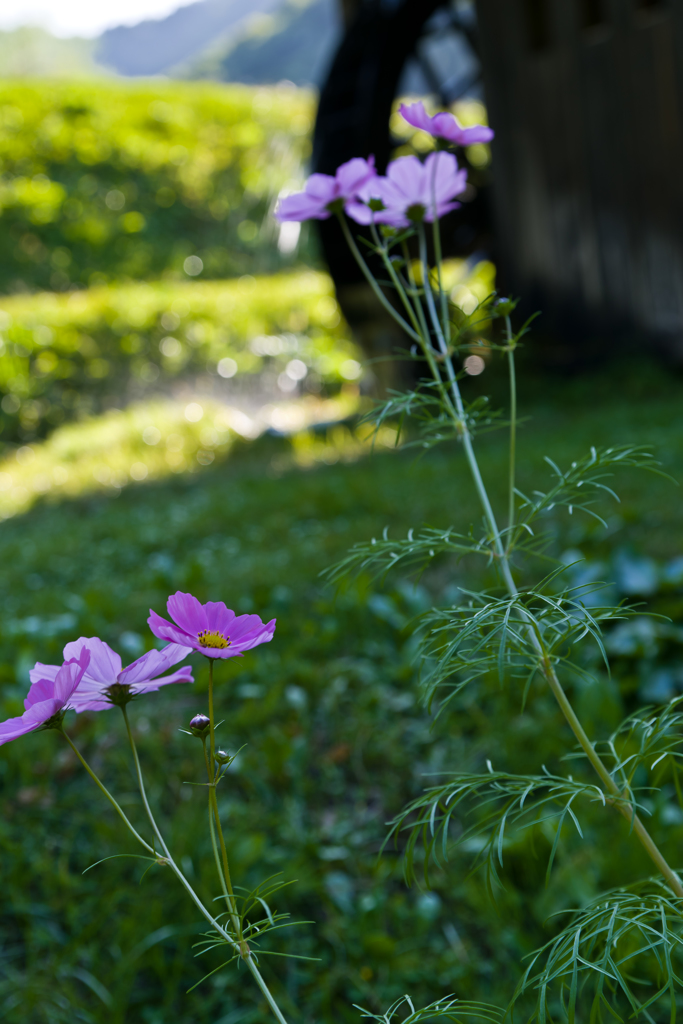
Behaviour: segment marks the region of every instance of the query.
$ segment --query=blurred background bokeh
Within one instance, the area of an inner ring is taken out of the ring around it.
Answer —
[[[467,318],[495,288],[521,296],[520,313],[543,312],[522,352],[521,486],[532,488],[545,472],[544,455],[566,464],[596,443],[650,443],[668,474],[680,479],[683,454],[679,365],[683,351],[681,107],[683,9],[677,0],[575,0],[219,0],[98,3],[8,0],[0,13],[0,701],[3,717],[20,713],[32,663],[57,661],[65,641],[98,634],[131,660],[152,646],[145,616],[177,588],[279,621],[275,641],[224,673],[219,698],[224,747],[242,748],[221,797],[235,874],[248,886],[277,871],[294,880],[277,905],[305,921],[272,948],[319,959],[267,963],[287,1013],[318,1021],[357,1020],[356,1002],[377,1012],[408,990],[417,1004],[449,994],[507,1003],[526,953],[552,936],[552,912],[620,881],[574,837],[559,853],[552,887],[542,883],[553,830],[544,824],[510,841],[496,905],[462,849],[434,872],[431,888],[405,888],[399,851],[381,849],[388,819],[424,787],[426,774],[495,759],[520,772],[559,765],[557,710],[540,690],[531,717],[494,679],[442,715],[421,706],[409,624],[435,601],[454,600],[473,567],[446,562],[420,579],[361,580],[338,595],[318,575],[356,540],[422,525],[465,527],[479,515],[456,450],[433,452],[416,462],[390,423],[373,440],[358,419],[373,397],[411,377],[410,363],[386,360],[406,348],[351,262],[334,225],[276,224],[272,215],[279,197],[300,188],[311,169],[329,173],[351,156],[424,154],[432,143],[396,113],[401,98],[423,98],[430,109],[452,109],[465,125],[490,120],[497,138],[459,154],[470,174],[463,207],[444,221],[447,285],[459,316]],[[0,1016],[11,1023],[248,1024],[267,1020],[267,1008],[232,967],[187,993],[217,961],[192,960],[197,918],[160,868],[143,875],[133,860],[111,860],[82,875],[95,860],[133,849],[55,734],[35,734],[0,751],[0,863]],[[627,710],[683,692],[683,581],[679,497],[668,479],[623,477],[621,503],[605,507],[606,523],[553,517],[551,552],[569,564],[576,584],[607,578],[613,591],[671,619],[637,618],[610,633],[611,678],[594,662],[601,684],[573,694],[593,732],[603,735]],[[133,717],[153,795],[182,864],[208,899],[213,894],[201,791],[196,743],[178,731],[205,704],[206,671],[198,660],[195,686],[135,703]],[[71,722],[80,743],[134,816],[139,813],[114,711]],[[484,330],[465,388],[504,401],[503,379]],[[506,441],[493,434],[481,440],[482,463],[495,495],[501,490]],[[653,803],[654,828],[668,850],[683,840],[683,813],[659,820]],[[648,870],[625,839],[620,861],[625,878]]]

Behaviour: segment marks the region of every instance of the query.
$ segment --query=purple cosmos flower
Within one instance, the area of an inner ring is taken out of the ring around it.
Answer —
[[[275,629],[276,619],[264,624],[257,614],[236,616],[223,602],[209,602],[202,604],[194,596],[178,591],[168,599],[167,606],[168,612],[175,624],[169,622],[150,609],[149,626],[156,636],[174,643],[189,646],[210,658],[228,658],[242,655],[246,651],[260,644],[271,640]]]
[[[458,203],[452,201],[455,196],[463,192],[467,184],[467,171],[459,168],[455,156],[444,152],[436,152],[429,155],[424,164],[415,156],[400,157],[389,165],[386,178],[380,178],[374,184],[384,208],[372,214],[377,222],[400,228],[425,220],[431,221],[458,207]],[[358,216],[359,212],[354,205],[349,214],[361,223],[368,223]]]
[[[346,204],[354,199],[364,184],[375,176],[374,157],[369,159],[355,158],[341,165],[333,176],[319,173],[311,175],[306,183],[304,191],[286,197],[281,200],[275,214],[277,221],[302,221],[310,219],[328,219],[333,213],[340,212]]]
[[[364,182],[357,191],[355,198],[348,201],[345,205],[345,213],[358,224],[367,225],[374,223],[393,223],[389,220],[383,219],[382,214],[384,207],[384,203],[382,199],[382,188],[386,179],[376,175]]]
[[[494,132],[488,126],[478,125],[464,128],[453,114],[445,112],[441,112],[429,117],[421,101],[410,105],[401,104],[400,113],[409,124],[430,134],[435,137],[442,138],[455,145],[467,146],[479,143],[488,143],[494,138]]]
[[[90,651],[82,650],[78,658],[67,659],[62,666],[46,666],[55,669],[54,674],[40,671],[44,666],[37,665],[30,673],[31,686],[24,702],[25,710],[23,715],[8,720],[0,724],[0,745],[45,726],[50,727],[53,721],[56,726],[66,710],[73,708],[73,693],[79,685],[90,662]]]
[[[89,664],[76,691],[71,697],[69,707],[78,712],[105,710],[117,704],[125,704],[135,695],[157,690],[162,686],[172,683],[193,682],[191,666],[185,666],[170,675],[160,675],[191,653],[190,646],[171,643],[160,651],[153,649],[123,669],[120,656],[98,637],[88,638],[83,637],[64,646],[64,658],[75,658],[88,651]],[[37,664],[30,674],[31,682],[38,678],[53,679],[58,671],[57,666]]]

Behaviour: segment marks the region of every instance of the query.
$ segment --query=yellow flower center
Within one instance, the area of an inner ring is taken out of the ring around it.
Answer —
[[[231,641],[218,631],[203,630],[198,633],[198,641],[201,647],[220,649],[226,648],[230,645]]]

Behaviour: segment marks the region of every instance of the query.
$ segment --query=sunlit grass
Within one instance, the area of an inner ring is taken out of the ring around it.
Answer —
[[[65,418],[73,419],[100,411],[111,401],[131,400],[199,375],[219,383],[241,375],[247,378],[266,372],[284,394],[324,394],[360,377],[362,356],[341,316],[329,276],[309,269],[255,278],[248,275],[233,280],[175,283],[170,281],[142,282],[97,287],[68,294],[45,293],[0,298],[0,420],[3,440],[44,433]]]
[[[317,399],[313,397],[286,403],[265,405],[252,415],[205,397],[184,401],[159,400],[140,403],[58,428],[46,441],[22,445],[0,461],[0,518],[5,519],[27,510],[38,500],[72,498],[100,491],[114,496],[128,485],[181,474],[193,474],[228,455],[237,437],[251,441],[268,429],[291,437],[291,450],[280,455],[279,469],[350,460],[370,451],[373,441],[371,427],[352,429],[341,424],[319,435],[310,430],[316,423],[342,421],[357,412],[360,402],[357,389],[349,387],[335,399]],[[385,427],[376,442],[392,445],[395,435]]]

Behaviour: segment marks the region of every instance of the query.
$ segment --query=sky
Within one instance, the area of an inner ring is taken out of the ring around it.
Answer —
[[[122,24],[134,24],[145,19],[163,17],[192,0],[1,0],[0,5],[0,30],[8,30],[23,25],[38,25],[59,36],[97,36],[106,28]]]

